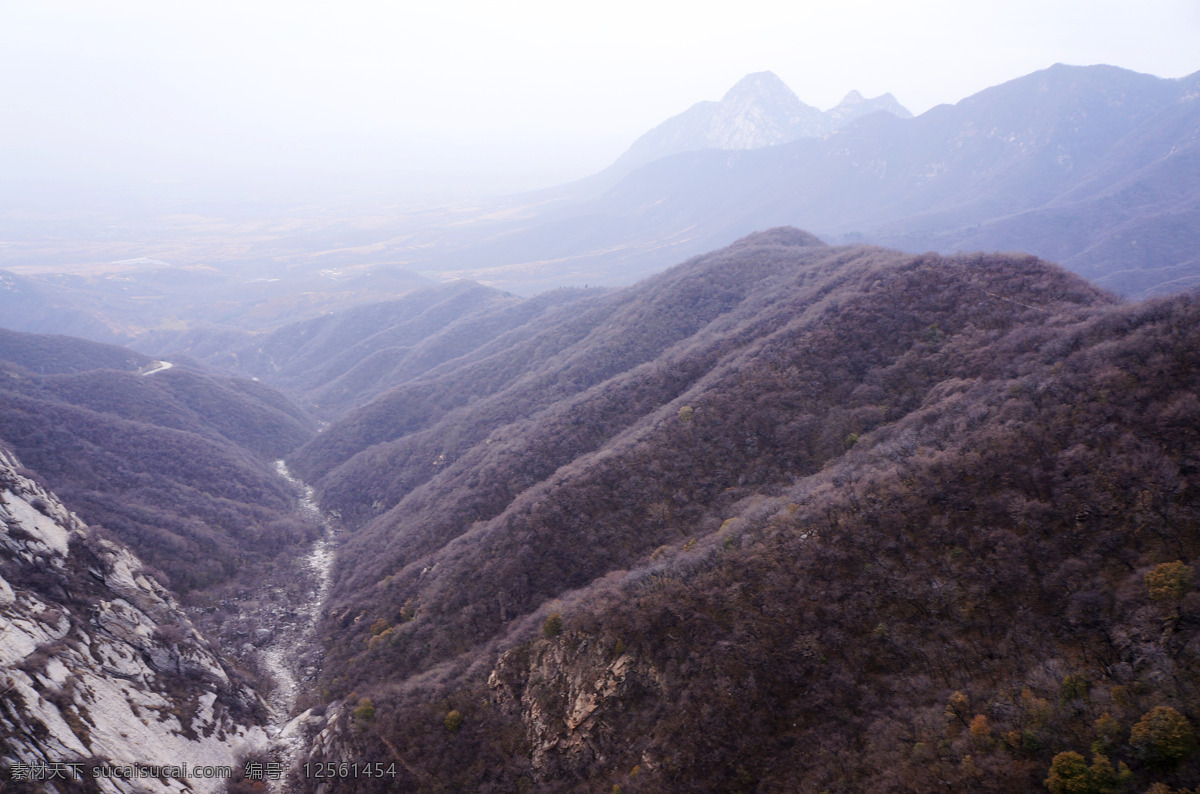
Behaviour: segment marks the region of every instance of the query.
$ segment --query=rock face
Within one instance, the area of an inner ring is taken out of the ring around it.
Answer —
[[[605,765],[607,752],[622,745],[621,738],[609,720],[611,716],[645,697],[661,697],[668,691],[664,678],[620,647],[605,647],[594,637],[569,633],[552,642],[538,641],[510,650],[499,659],[487,682],[498,706],[518,713],[531,751],[531,768],[536,778],[543,781],[563,780],[577,770],[594,764]],[[642,763],[652,768],[656,759],[643,757]]]
[[[501,654],[487,676],[486,686],[475,693],[485,713],[475,712],[466,721],[492,720],[483,731],[504,733],[513,743],[505,749],[519,757],[527,779],[543,790],[563,791],[580,782],[580,770],[603,768],[637,751],[638,765],[649,771],[670,760],[660,749],[661,743],[647,742],[647,737],[621,730],[626,712],[643,704],[663,701],[670,691],[667,676],[640,655],[590,632],[570,631],[551,639],[535,638]],[[429,758],[417,753],[405,758],[414,748],[410,740],[391,741],[373,720],[359,721],[352,702],[332,703],[319,716],[311,710],[295,718],[283,731],[303,740],[303,763],[316,766],[354,762],[375,756],[393,762],[395,774],[375,781],[292,779],[298,790],[314,794],[353,792],[469,790],[429,769]],[[462,722],[452,728],[450,713],[437,712],[433,725],[425,725],[424,742],[457,733]],[[415,697],[429,711],[429,681],[409,681]],[[481,730],[478,723],[462,729],[469,734]]]
[[[218,791],[242,755],[266,746],[263,702],[253,690],[238,682],[163,587],[142,572],[143,565],[129,550],[100,537],[25,473],[10,452],[0,452],[0,780],[40,780],[53,773],[95,779],[101,791]]]
[[[746,76],[731,88],[719,102],[704,101],[669,119],[640,137],[613,166],[619,170],[626,170],[674,154],[705,149],[746,150],[782,144],[803,138],[820,137],[861,117],[877,111],[887,111],[901,118],[910,118],[911,114],[889,94],[866,100],[858,91],[851,91],[839,105],[825,112],[801,102],[787,85],[771,72],[760,72]]]

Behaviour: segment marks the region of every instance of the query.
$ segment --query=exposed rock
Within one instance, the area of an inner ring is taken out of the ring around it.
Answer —
[[[236,681],[212,647],[200,635],[168,592],[152,578],[141,574],[142,563],[127,549],[100,537],[33,480],[21,473],[15,457],[0,449],[0,686],[4,691],[0,711],[0,780],[23,776],[36,781],[46,767],[71,775],[76,770],[53,766],[80,762],[101,768],[97,781],[102,791],[217,791],[225,784],[220,768],[212,776],[196,776],[198,767],[233,768],[243,754],[266,747],[268,737],[259,724],[267,713],[262,700],[248,687]],[[165,763],[173,768],[160,777],[105,778],[102,770],[125,770],[138,765],[161,768]]]
[[[622,746],[622,739],[614,733],[607,716],[640,697],[658,697],[668,691],[660,674],[626,651],[608,645],[591,636],[569,632],[550,641],[538,640],[505,653],[498,661],[488,681],[499,706],[518,710],[532,753],[532,768],[542,780],[554,780],[574,770],[606,762],[608,754]]]

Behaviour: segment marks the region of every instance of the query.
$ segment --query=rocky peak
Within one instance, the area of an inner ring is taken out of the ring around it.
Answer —
[[[846,95],[841,102],[838,107],[847,107],[861,104],[866,101],[860,92],[856,90],[851,90]]]
[[[752,100],[765,104],[802,104],[796,95],[780,78],[770,71],[764,71],[750,74],[744,77],[728,90],[720,102],[724,104],[730,104]]]
[[[768,70],[745,76],[729,89],[719,102],[709,101],[697,103],[683,113],[669,119],[640,137],[614,165],[617,170],[629,170],[643,164],[678,153],[707,149],[745,150],[777,145],[808,137],[819,137],[866,114],[884,110],[908,119],[912,115],[889,94],[866,100],[858,91],[851,91],[838,106],[824,113],[802,102],[780,78]]]
[[[707,101],[696,104],[683,113],[666,121],[639,138],[617,162],[616,167],[627,169],[677,153],[713,148],[724,149],[751,149],[778,144],[824,133],[820,111],[801,102],[786,84],[771,72],[759,72],[744,77],[729,90],[719,102]]]
[[[857,119],[875,112],[884,111],[903,119],[911,118],[912,114],[897,101],[892,94],[886,93],[870,99],[866,98],[857,90],[851,90],[836,107],[827,110],[824,114],[831,130],[837,129]]]

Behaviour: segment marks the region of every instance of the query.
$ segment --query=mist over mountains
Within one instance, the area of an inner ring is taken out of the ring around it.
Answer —
[[[501,284],[550,286],[567,273],[590,283],[617,283],[772,225],[792,224],[833,240],[876,242],[911,251],[1020,250],[1044,256],[1130,297],[1184,288],[1196,283],[1195,239],[1196,134],[1200,121],[1196,76],[1171,81],[1105,66],[1077,67],[1057,65],[906,120],[887,113],[874,113],[825,136],[749,151],[707,150],[680,154],[649,163],[600,193],[507,228],[455,253],[455,273]]]
[[[320,313],[367,300],[381,278],[393,298],[420,286],[422,278],[466,278],[526,296],[560,286],[619,286],[758,230],[782,224],[805,228],[833,242],[873,242],[909,251],[1014,250],[1044,256],[1105,287],[1132,297],[1170,292],[1196,284],[1197,76],[1166,80],[1113,67],[1056,65],[909,119],[885,97],[858,103],[854,95],[824,115],[806,106],[768,72],[747,76],[720,102],[701,103],[644,135],[614,167],[576,183],[534,193],[435,208],[356,209],[356,205],[247,204],[230,217],[172,214],[104,227],[100,217],[71,222],[68,241],[13,212],[0,213],[0,224],[14,241],[0,262],[20,271],[5,277],[0,301],[14,329],[35,331],[66,330],[106,341],[129,341],[146,330],[197,324],[266,329],[292,312]],[[187,277],[193,282],[186,295],[173,295],[161,282]],[[146,259],[172,263],[167,267],[113,265]],[[286,282],[308,279],[303,302]],[[95,295],[127,310],[101,309]],[[341,273],[344,285],[323,277],[324,272]],[[55,263],[71,263],[68,273],[58,273]]]
[[[1200,601],[1194,564],[1200,549],[1200,231],[1200,74],[1173,81],[1113,68],[1056,66],[911,118],[889,94],[869,101],[855,93],[822,114],[765,71],[647,132],[605,173],[548,191],[463,205],[360,215],[346,208],[254,220],[151,214],[121,227],[91,217],[5,245],[11,272],[0,272],[0,755],[0,787],[46,791],[13,771],[65,760],[93,769],[185,759],[230,772],[196,791],[261,792],[269,764],[294,792],[1028,791],[1187,794],[1200,778]],[[165,772],[144,784],[164,794],[181,784]],[[111,780],[77,790],[127,792]],[[5,214],[0,229],[19,229],[21,213]]]

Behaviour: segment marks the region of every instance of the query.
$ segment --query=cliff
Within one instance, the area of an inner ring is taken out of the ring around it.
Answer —
[[[72,790],[64,783],[45,780],[51,774],[94,780],[101,791],[218,791],[224,784],[224,768],[236,768],[241,755],[266,746],[265,706],[254,690],[242,683],[195,628],[169,593],[143,570],[142,562],[128,550],[87,527],[23,469],[12,453],[0,450],[0,759],[4,790]],[[137,783],[124,779],[135,765],[176,767],[160,779],[153,769],[133,770]]]

